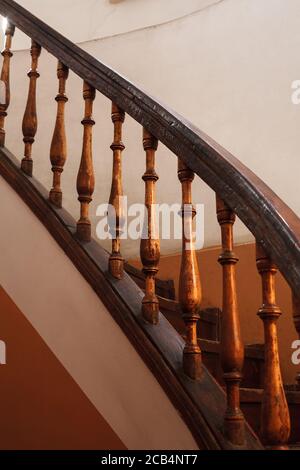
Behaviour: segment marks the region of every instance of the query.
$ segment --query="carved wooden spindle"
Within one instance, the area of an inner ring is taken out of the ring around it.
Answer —
[[[115,212],[114,216],[115,216],[113,225],[111,228],[113,232],[112,248],[112,252],[109,259],[109,271],[115,278],[119,279],[123,277],[124,261],[120,251],[120,238],[124,217],[122,203],[123,190],[122,187],[122,152],[125,148],[125,147],[122,141],[122,125],[125,119],[125,113],[116,105],[112,102],[112,121],[114,125],[114,140],[111,146],[113,153],[113,161],[112,184],[109,202],[114,208]]]
[[[292,295],[293,303],[293,315],[295,327],[298,334],[300,340],[300,296],[293,293]],[[298,390],[300,390],[300,371],[298,371],[296,378],[297,386]]]
[[[146,277],[145,295],[142,301],[142,312],[145,319],[154,325],[158,322],[159,304],[155,291],[155,277],[158,271],[158,267],[160,256],[160,243],[156,225],[155,202],[155,184],[158,179],[155,169],[155,155],[158,145],[158,140],[145,129],[143,129],[143,146],[146,153],[146,171],[143,176],[145,183],[145,205],[147,212],[146,217],[147,229],[141,240],[140,251],[141,260],[143,265],[143,271]]]
[[[244,443],[244,418],[240,408],[240,384],[242,377],[242,371],[244,359],[244,349],[241,336],[236,287],[236,279],[235,266],[238,260],[233,251],[233,227],[235,220],[235,213],[217,196],[216,200],[217,212],[217,218],[221,228],[222,246],[222,252],[218,260],[222,267],[223,273],[223,299],[221,333],[221,360],[227,392],[227,407],[224,419],[224,429],[226,437],[234,444],[241,445]]]
[[[67,146],[65,128],[65,118],[64,113],[65,109],[65,105],[68,99],[65,93],[66,91],[66,83],[69,73],[69,69],[58,60],[57,75],[59,82],[59,91],[56,97],[57,105],[57,113],[55,127],[50,150],[50,160],[52,165],[53,179],[53,186],[49,195],[49,200],[58,207],[62,206],[61,176],[67,157]]]
[[[86,82],[84,82],[83,89],[83,97],[85,101],[85,114],[82,123],[84,127],[83,138],[83,146],[80,166],[77,179],[77,183],[78,199],[81,205],[80,210],[80,218],[77,224],[77,235],[80,240],[85,241],[91,241],[91,223],[89,217],[89,205],[92,200],[92,196],[94,191],[95,182],[92,155],[92,129],[95,123],[95,122],[92,118],[93,106],[93,102],[95,98],[95,89]]]
[[[260,244],[257,243],[256,261],[258,271],[261,276],[262,282],[262,293],[263,303],[258,313],[264,324],[265,350],[264,391],[262,406],[261,431],[261,436],[264,444],[274,449],[288,449],[287,444],[290,433],[290,422],[289,411],[282,382],[279,359],[277,328],[276,322],[281,314],[280,310],[276,304],[275,289],[275,276],[277,269],[270,259],[266,254]]]
[[[30,80],[28,96],[26,107],[23,119],[22,128],[24,138],[23,139],[25,146],[24,153],[24,157],[21,163],[21,168],[27,175],[32,176],[33,167],[32,152],[32,147],[37,130],[36,94],[36,83],[40,75],[37,70],[38,66],[38,61],[41,51],[41,47],[32,39],[31,52],[32,62],[30,71],[27,73]]]
[[[15,30],[15,26],[13,25],[7,19],[7,23],[5,33],[5,43],[3,51],[1,53],[3,57],[3,62],[0,81],[1,81],[1,87],[0,120],[0,147],[3,147],[5,144],[5,131],[4,126],[8,108],[10,103],[10,60],[13,55],[11,51],[12,41],[14,34]]]
[[[192,182],[194,178],[194,173],[180,160],[178,160],[178,177],[182,187],[182,253],[179,286],[179,301],[183,317],[186,327],[186,342],[183,354],[183,369],[186,375],[193,379],[197,379],[201,377],[202,367],[201,352],[197,338],[197,322],[199,319],[199,310],[202,296],[199,269],[194,245],[193,222],[196,212],[192,204]]]

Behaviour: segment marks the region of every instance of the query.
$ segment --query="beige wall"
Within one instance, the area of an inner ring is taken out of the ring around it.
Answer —
[[[135,30],[153,26],[178,19],[187,15],[195,13],[209,6],[219,2],[219,0],[108,0],[55,0],[18,0],[19,4],[30,11],[74,42],[78,43],[130,32]],[[17,31],[15,43],[15,48],[22,49],[28,47],[28,39]],[[69,21],[64,21],[67,16]]]
[[[0,220],[5,221],[5,229],[0,231],[0,284],[83,392],[128,449],[196,449],[197,445],[189,430],[157,381],[90,286],[84,279],[44,227],[9,185],[0,177]],[[13,343],[7,345],[8,349],[19,346]]]
[[[239,311],[243,340],[245,344],[263,343],[263,330],[262,323],[256,314],[261,305],[261,289],[260,278],[256,270],[255,257],[255,244],[245,244],[234,247],[239,260],[237,267],[237,291],[239,302]],[[298,339],[292,317],[292,311],[290,289],[282,276],[278,272],[276,280],[277,301],[282,311],[282,315],[278,321],[278,331],[280,350],[280,357],[283,376],[285,383],[291,384],[295,382],[296,373],[299,367],[292,364],[291,359],[292,352],[291,345],[294,340]],[[197,252],[203,290],[203,307],[222,307],[222,270],[217,261],[220,251],[220,247],[215,247],[208,250]],[[158,277],[162,279],[174,279],[176,290],[178,289],[181,254],[176,254],[172,256],[163,256],[160,261]],[[132,260],[132,264],[140,267],[140,261]]]
[[[186,117],[233,153],[267,182],[296,212],[300,213],[300,202],[294,189],[298,184],[300,144],[300,107],[291,103],[291,82],[299,77],[299,69],[295,54],[300,46],[300,31],[299,26],[300,4],[298,0],[224,0],[191,15],[197,2],[175,2],[178,7],[170,8],[170,2],[161,0],[151,21],[159,23],[167,18],[173,21],[156,26],[147,27],[146,5],[153,2],[124,1],[114,6],[111,25],[120,8],[128,13],[124,34],[81,43],[83,48],[127,77]],[[44,51],[40,63],[41,78],[38,83],[38,100],[39,128],[33,152],[36,176],[49,188],[50,182],[49,150],[55,118],[57,85],[55,73],[56,61]],[[78,212],[75,184],[81,151],[82,137],[81,121],[83,113],[82,81],[70,74],[67,91],[70,100],[67,106],[68,160],[63,178],[63,187],[65,194],[65,205],[77,218]],[[108,200],[110,190],[112,125],[110,119],[110,103],[98,94],[95,105],[94,154],[96,178],[96,189],[91,210],[94,226],[97,222],[96,205]],[[12,100],[7,121],[7,146],[21,159],[23,151],[21,128],[22,115],[25,107],[28,83],[25,73],[29,68],[29,52],[19,51],[12,60]],[[129,203],[144,201],[144,186],[141,179],[145,165],[140,126],[128,118],[124,126],[124,191],[129,197]],[[160,145],[157,155],[157,169],[160,179],[157,185],[158,202],[167,203],[180,202],[180,190],[176,173],[176,158]],[[193,186],[195,202],[205,203],[205,246],[213,246],[219,244],[219,232],[215,218],[214,194],[197,178]],[[123,251],[128,258],[138,256],[139,243],[124,240]],[[236,223],[236,240],[240,243],[251,241],[251,236],[241,223]],[[166,240],[162,242],[162,252],[166,255],[180,250],[180,241]],[[72,22],[78,20],[78,1],[70,11],[66,31]],[[138,31],[130,31],[129,16],[143,28]],[[88,24],[84,18],[87,10],[82,8],[82,24]],[[58,9],[52,8],[51,14],[58,19]],[[36,12],[41,7],[37,1]],[[132,15],[132,7],[138,16]]]

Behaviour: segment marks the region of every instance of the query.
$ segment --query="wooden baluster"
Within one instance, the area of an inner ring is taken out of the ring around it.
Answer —
[[[84,82],[83,89],[83,97],[85,101],[85,115],[82,123],[84,127],[83,138],[83,146],[80,166],[77,179],[77,183],[78,199],[81,205],[80,210],[80,218],[77,224],[77,235],[80,240],[89,242],[91,239],[91,223],[89,217],[89,205],[92,200],[92,197],[94,190],[95,183],[92,156],[92,128],[96,122],[92,118],[93,106],[93,102],[95,98],[95,89],[86,82]]]
[[[295,327],[298,334],[300,340],[300,300],[299,296],[293,293],[292,295],[293,303],[293,315]],[[300,391],[300,370],[297,374],[296,379],[297,387]]]
[[[262,282],[262,293],[263,303],[258,313],[264,324],[265,350],[264,383],[264,392],[262,406],[261,431],[262,442],[267,446],[274,449],[288,449],[287,444],[290,433],[290,422],[289,411],[282,382],[279,359],[277,328],[276,322],[281,314],[280,310],[276,304],[275,289],[275,276],[277,269],[270,259],[266,254],[260,244],[257,243],[256,261],[258,271],[261,276]]]
[[[116,279],[121,279],[123,275],[124,261],[120,251],[120,239],[124,218],[122,203],[123,190],[122,187],[122,152],[125,148],[125,147],[122,141],[122,128],[125,118],[125,113],[116,105],[112,102],[112,121],[114,125],[114,140],[111,146],[113,153],[113,162],[112,183],[109,203],[114,207],[115,213],[114,225],[110,227],[113,232],[112,248],[112,252],[109,259],[109,271]]]
[[[155,155],[158,145],[158,140],[145,129],[143,131],[143,146],[146,153],[146,171],[143,176],[145,183],[145,205],[147,212],[146,216],[147,232],[141,240],[140,251],[141,260],[143,265],[143,271],[146,277],[145,295],[142,301],[142,312],[145,319],[154,325],[158,322],[159,304],[155,291],[155,277],[158,271],[158,267],[160,256],[160,243],[156,225],[155,202],[155,184],[158,179],[155,169]]]
[[[37,129],[36,95],[36,87],[37,79],[41,76],[37,70],[38,66],[38,61],[41,51],[41,47],[32,39],[31,52],[32,62],[30,71],[27,73],[30,80],[28,96],[26,107],[23,119],[22,128],[24,138],[23,139],[25,146],[24,157],[21,163],[21,168],[27,175],[32,176],[33,169],[32,150],[32,146],[34,142]]]
[[[241,445],[244,443],[244,417],[240,409],[240,383],[242,379],[242,373],[244,358],[244,349],[241,336],[236,287],[236,277],[235,266],[238,261],[238,259],[233,251],[233,227],[235,220],[235,214],[217,195],[216,200],[217,218],[221,228],[222,248],[222,252],[218,260],[222,267],[223,275],[223,300],[221,330],[221,361],[227,393],[227,407],[224,419],[224,429],[226,437],[234,444]]]
[[[65,105],[68,99],[65,93],[66,91],[66,83],[69,73],[69,69],[58,60],[57,75],[59,82],[59,91],[56,97],[57,105],[57,114],[54,132],[51,145],[50,154],[50,160],[52,165],[53,179],[53,186],[49,195],[49,199],[56,207],[62,207],[61,175],[67,158],[67,146],[65,128],[65,118],[64,114],[65,110]]]
[[[4,147],[5,143],[5,131],[4,126],[8,108],[10,103],[10,60],[13,55],[11,51],[12,41],[14,34],[15,30],[15,26],[13,25],[7,19],[7,24],[5,32],[5,43],[3,51],[1,53],[3,57],[3,62],[1,74],[1,89],[0,118],[0,147]]]
[[[202,367],[201,352],[197,338],[197,322],[199,319],[199,310],[202,296],[199,269],[194,245],[193,222],[196,212],[192,204],[192,182],[194,178],[194,173],[180,160],[178,160],[178,177],[182,187],[182,250],[181,265],[179,285],[179,301],[183,317],[186,327],[186,342],[183,354],[183,369],[186,375],[193,379],[197,379],[201,377]]]

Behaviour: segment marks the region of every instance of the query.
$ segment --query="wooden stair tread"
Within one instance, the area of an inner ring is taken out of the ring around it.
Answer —
[[[241,387],[240,391],[241,397],[241,401],[245,403],[261,403],[263,395],[263,389]],[[293,403],[294,404],[300,404],[300,391],[292,391],[286,390],[286,397],[289,404]]]

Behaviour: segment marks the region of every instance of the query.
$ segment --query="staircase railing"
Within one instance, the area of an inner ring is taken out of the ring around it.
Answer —
[[[178,177],[182,187],[182,229],[183,237],[179,297],[183,318],[186,325],[186,342],[183,354],[183,371],[193,380],[198,380],[202,371],[201,353],[197,340],[197,324],[201,299],[201,284],[192,234],[195,211],[192,204],[192,185],[195,174],[208,184],[216,194],[216,208],[218,221],[221,227],[222,249],[219,259],[223,272],[222,363],[227,394],[227,409],[224,419],[224,435],[236,446],[244,443],[244,418],[240,409],[239,388],[242,376],[244,350],[240,332],[235,273],[235,266],[238,260],[234,254],[233,227],[236,214],[254,235],[257,243],[257,267],[262,279],[262,306],[258,313],[263,322],[265,337],[265,381],[261,428],[263,444],[275,449],[286,449],[290,431],[290,419],[280,371],[276,322],[281,312],[276,304],[274,278],[278,267],[294,293],[295,324],[299,334],[299,303],[297,296],[300,289],[300,219],[264,183],[238,160],[194,126],[85,52],[31,14],[12,0],[0,0],[0,13],[8,18],[1,79],[5,86],[5,102],[0,104],[0,146],[5,145],[5,123],[10,101],[10,66],[12,42],[15,26],[32,38],[28,98],[23,121],[24,157],[20,166],[28,176],[32,175],[34,167],[33,146],[37,129],[36,94],[40,48],[45,48],[58,59],[57,73],[59,85],[56,123],[50,153],[53,176],[53,185],[49,193],[50,202],[60,208],[62,204],[61,178],[67,157],[64,111],[67,102],[66,89],[69,69],[83,79],[84,114],[82,155],[77,180],[77,188],[80,205],[80,214],[77,225],[77,238],[88,243],[91,239],[91,222],[89,216],[89,207],[94,189],[93,157],[92,152],[93,107],[97,90],[112,101],[113,141],[113,173],[110,200],[116,211],[117,219],[108,269],[117,280],[123,277],[124,261],[121,251],[122,208],[119,202],[122,193],[122,127],[126,112],[143,127],[143,146],[146,153],[145,190],[145,204],[148,209],[148,238],[141,240],[141,258],[146,279],[145,295],[141,303],[141,310],[145,320],[153,324],[158,322],[159,303],[155,291],[155,277],[159,267],[160,247],[158,236],[154,230],[155,214],[152,209],[155,202],[155,184],[158,178],[155,169],[155,156],[159,141],[166,145],[178,159]]]

